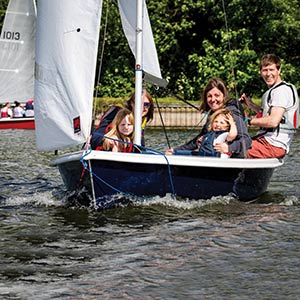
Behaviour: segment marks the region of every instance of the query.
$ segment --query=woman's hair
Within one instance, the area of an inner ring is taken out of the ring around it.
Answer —
[[[134,118],[133,113],[128,109],[126,108],[119,110],[115,117],[112,123],[112,127],[111,128],[105,136],[108,137],[117,137],[118,140],[122,140],[129,143],[133,141],[134,136],[134,132],[133,132],[128,136],[123,135],[119,130],[118,127],[119,125],[126,116],[128,116],[129,120],[133,126],[134,124]],[[111,139],[108,139],[104,138],[103,145],[103,150],[110,150],[111,146]],[[129,145],[125,143],[123,144],[122,142],[121,148],[125,147],[129,147]]]
[[[144,89],[143,92],[144,94],[145,92],[146,96],[150,103],[150,108],[149,106],[148,112],[146,116],[147,122],[151,121],[153,119],[154,109],[154,105],[152,97],[148,91]],[[124,107],[132,111],[135,103],[135,92],[133,92],[128,100],[125,102]]]
[[[280,69],[281,65],[281,61],[279,57],[277,55],[273,54],[266,54],[261,58],[260,63],[260,69],[269,65],[275,64],[278,71]]]
[[[224,96],[224,105],[225,105],[229,98],[229,94],[224,82],[219,78],[215,77],[215,78],[210,79],[203,90],[201,100],[200,107],[200,111],[204,112],[202,111],[208,112],[210,109],[209,105],[207,103],[207,96],[208,92],[214,88],[216,88],[222,92]]]
[[[227,114],[231,114],[232,116],[232,112],[229,109],[225,108],[224,108],[216,110],[212,115],[211,115],[209,124],[208,129],[208,131],[212,131],[212,125],[215,119],[220,115],[224,115],[224,118]],[[230,128],[230,124],[226,119],[226,124],[227,122],[228,126],[227,130],[231,129]]]

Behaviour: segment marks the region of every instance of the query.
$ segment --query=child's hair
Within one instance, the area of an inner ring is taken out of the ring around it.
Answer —
[[[226,116],[228,114],[232,115],[232,113],[229,109],[225,108],[222,108],[217,110],[211,115],[209,124],[208,129],[208,131],[212,131],[212,125],[214,121],[219,115],[223,115]],[[228,125],[227,130],[231,129],[230,128],[230,124],[226,119],[226,121]]]
[[[123,135],[119,130],[118,127],[119,125],[126,116],[128,116],[129,120],[133,126],[134,124],[134,118],[133,113],[128,109],[126,108],[119,110],[115,117],[112,123],[112,127],[107,134],[104,135],[107,137],[117,137],[118,140],[122,140],[129,143],[133,141],[134,136],[134,132],[133,132],[128,136]],[[104,138],[103,146],[103,150],[110,150],[111,146],[111,139],[106,139]],[[131,145],[125,143],[123,144],[122,142],[122,149],[123,147],[127,148]]]

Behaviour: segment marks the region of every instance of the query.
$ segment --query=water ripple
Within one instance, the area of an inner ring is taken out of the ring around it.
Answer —
[[[15,131],[5,130],[0,132],[1,140],[8,141],[0,145],[2,156],[0,190],[0,299],[60,299],[64,300],[89,299],[198,299],[231,300],[298,299],[300,291],[298,281],[300,265],[300,214],[299,155],[300,149],[299,134],[284,165],[274,173],[268,192],[252,203],[242,203],[230,197],[215,197],[208,201],[196,201],[192,199],[174,199],[169,195],[149,201],[139,201],[127,206],[101,212],[89,208],[67,205],[65,198],[66,193],[57,169],[48,166],[51,154],[39,153],[35,150],[34,131]],[[154,131],[149,137],[153,136],[153,142],[161,142]]]

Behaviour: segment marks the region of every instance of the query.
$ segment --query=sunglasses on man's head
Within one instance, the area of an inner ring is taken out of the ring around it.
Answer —
[[[143,105],[144,108],[149,108],[151,104],[149,103],[151,102],[144,102]]]

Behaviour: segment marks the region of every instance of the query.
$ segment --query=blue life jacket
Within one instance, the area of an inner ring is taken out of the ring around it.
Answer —
[[[213,131],[209,132],[204,135],[200,146],[198,155],[203,156],[207,156],[220,157],[221,155],[221,153],[216,151],[214,148],[214,141],[218,136],[227,131],[223,130],[219,130],[221,131]]]

